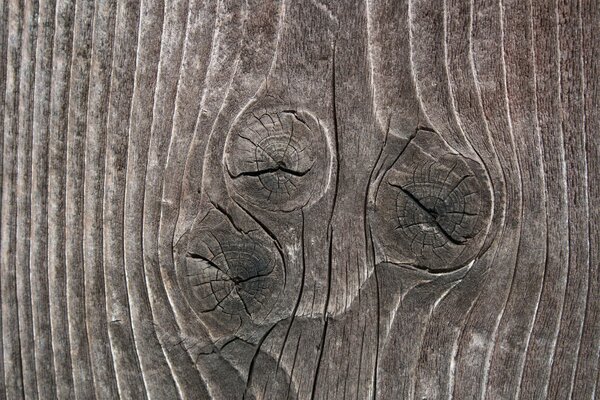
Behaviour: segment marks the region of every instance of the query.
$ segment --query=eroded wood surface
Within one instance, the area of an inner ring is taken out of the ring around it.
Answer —
[[[600,343],[599,251],[600,151],[600,3],[595,0],[356,0],[140,0],[2,0],[0,4],[0,118],[3,124],[0,259],[1,327],[0,398],[65,399],[594,399],[598,394]]]

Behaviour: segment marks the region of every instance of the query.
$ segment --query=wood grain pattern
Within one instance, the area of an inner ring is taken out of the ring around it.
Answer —
[[[596,399],[600,380],[600,111],[600,3],[595,0],[381,0],[347,1],[319,0],[0,0],[0,119],[2,123],[0,230],[0,398],[13,399]]]

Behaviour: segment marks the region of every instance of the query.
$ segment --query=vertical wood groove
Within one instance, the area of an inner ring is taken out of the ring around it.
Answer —
[[[56,397],[56,383],[54,367],[49,301],[48,262],[48,181],[49,175],[48,162],[49,140],[49,121],[51,101],[52,64],[54,58],[53,47],[55,32],[55,18],[56,2],[52,1],[40,1],[39,16],[39,29],[37,37],[35,76],[36,76],[33,112],[33,131],[31,160],[37,160],[32,165],[31,188],[31,218],[30,237],[31,241],[30,258],[31,295],[35,362],[36,362],[37,398]]]
[[[4,367],[6,396],[15,398],[24,396],[21,350],[19,333],[18,304],[16,281],[15,249],[16,237],[16,207],[15,203],[16,165],[16,144],[18,137],[18,109],[20,77],[21,42],[23,9],[21,3],[17,1],[8,2],[6,81],[4,124],[2,198],[2,230],[1,234],[2,246],[1,260],[2,274],[1,286],[2,304],[2,320]]]

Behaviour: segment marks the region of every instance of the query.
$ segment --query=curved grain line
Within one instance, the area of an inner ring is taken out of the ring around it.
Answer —
[[[561,160],[564,166],[562,176],[564,183],[564,196],[566,207],[567,231],[567,250],[568,252],[565,273],[567,277],[563,292],[559,315],[558,323],[556,327],[556,332],[553,338],[553,345],[551,346],[550,363],[550,371],[543,390],[545,396],[547,396],[550,385],[551,375],[554,368],[556,350],[561,329],[565,303],[566,303],[569,279],[569,273],[571,266],[571,226],[569,219],[571,211],[571,207],[569,203],[569,195],[567,171],[567,162],[565,134],[562,121],[562,108],[559,103],[559,110],[561,114],[560,130],[562,143],[561,150]],[[563,89],[561,69],[562,65],[561,58],[560,33],[559,0],[555,0],[556,39],[557,68],[558,72],[558,95],[560,100],[562,100],[562,89]]]
[[[519,203],[519,213],[521,217],[520,221],[522,221],[523,216],[522,179],[520,163],[518,157],[515,153],[515,148],[514,133],[510,108],[510,102],[508,97],[507,80],[507,74],[505,44],[504,15],[504,9],[503,0],[501,0],[499,4],[500,36],[501,58],[502,71],[503,75],[502,82],[502,87],[504,96],[507,120],[512,151],[512,158],[516,161],[517,171],[514,173],[519,177],[516,191]],[[517,237],[517,242],[515,260],[515,264],[512,270],[511,279],[508,292],[496,321],[492,336],[492,344],[489,348],[486,360],[486,367],[484,371],[482,390],[484,391],[483,397],[485,393],[489,393],[488,379],[493,360],[493,354],[498,344],[498,331],[515,284],[516,272],[521,243],[522,224],[519,221],[519,233]]]
[[[186,32],[189,7],[189,0],[179,0],[165,9],[159,62],[153,108],[149,153],[147,159],[144,195],[143,232],[143,241],[144,267],[146,274],[146,282],[155,325],[164,331],[158,338],[166,354],[167,361],[181,396],[185,398],[204,387],[200,376],[194,367],[192,359],[182,352],[171,342],[178,341],[180,330],[173,314],[173,310],[161,279],[158,245],[158,224],[160,220],[160,209],[161,175],[163,171],[166,154],[165,148],[172,125],[174,104],[172,100],[175,95],[180,76],[176,73],[180,70],[184,42],[182,32]]]
[[[16,238],[16,208],[15,199],[17,146],[16,141],[18,134],[18,110],[20,75],[20,62],[22,26],[22,11],[17,1],[13,1],[8,4],[8,33],[6,87],[5,97],[3,154],[2,159],[2,224],[0,228],[1,252],[1,259],[0,268],[2,272],[1,286],[2,308],[2,325],[4,368],[5,390],[6,398],[15,398],[24,397],[20,338],[19,333],[18,304],[16,278],[16,261],[14,251],[14,245]]]
[[[36,59],[37,17],[39,6],[37,1],[25,3],[23,7],[23,19],[24,23],[21,40],[20,81],[19,86],[18,115],[18,133],[16,139],[17,146],[16,155],[16,236],[14,244],[16,275],[16,299],[19,323],[19,333],[21,349],[21,363],[23,383],[25,397],[35,399],[37,395],[37,382],[33,332],[30,272],[30,240],[31,206],[30,200],[32,167],[31,163],[32,129],[32,116],[30,111],[34,105],[35,65]]]
[[[480,98],[476,107],[480,115],[488,143],[485,144],[492,147],[489,149],[479,150],[474,143],[475,137],[470,137],[467,132],[468,128],[462,119],[457,104],[457,96],[453,87],[452,82],[454,77],[451,73],[451,68],[448,59],[448,19],[447,17],[449,13],[447,3],[448,0],[444,0],[444,57],[448,82],[448,87],[450,103],[452,110],[452,115],[456,125],[462,134],[466,143],[469,147],[476,157],[476,161],[482,166],[489,180],[491,186],[490,195],[490,208],[492,211],[492,220],[481,234],[487,237],[494,225],[499,210],[496,210],[498,199],[495,198],[496,188],[496,184],[492,170],[485,161],[488,157],[498,164],[498,159],[497,155],[493,150],[493,143],[490,133],[487,119],[483,117],[482,105],[480,103]],[[468,47],[468,57],[471,64],[471,72],[473,80],[473,89],[477,94],[477,80],[473,66],[472,47],[472,33],[473,21],[472,14],[473,8],[472,4],[473,0],[470,0],[469,4]],[[484,245],[480,254],[487,250],[489,246]],[[491,244],[494,239],[494,237],[485,240]],[[503,179],[505,179],[503,168],[499,168],[503,174]],[[504,217],[504,213],[501,213],[500,219]],[[487,157],[482,156],[484,151],[485,152]],[[476,132],[471,132],[474,136]]]
[[[200,108],[193,129],[193,137],[186,155],[183,170],[183,175],[180,186],[181,196],[177,214],[177,219],[172,241],[175,244],[179,243],[183,235],[190,229],[198,211],[202,191],[197,188],[201,185],[204,167],[194,168],[193,160],[204,156],[206,145],[209,139],[204,139],[200,134],[205,129],[209,132],[205,134],[210,138],[218,116],[225,100],[228,91],[223,91],[218,82],[221,78],[225,78],[230,68],[235,68],[235,61],[225,69],[218,63],[237,58],[237,52],[225,46],[224,54],[219,55],[220,48],[230,35],[238,33],[235,26],[230,26],[228,30],[217,24],[221,19],[225,19],[226,11],[223,0],[219,0],[217,11],[218,15],[215,19],[214,33],[210,51],[210,58],[204,81],[204,88],[200,102]],[[226,84],[230,85],[229,79]],[[237,39],[232,39],[237,43]]]
[[[49,129],[48,186],[48,276],[50,321],[57,394],[58,398],[66,398],[73,395],[74,387],[70,354],[71,343],[68,333],[68,321],[66,301],[65,256],[65,213],[64,209],[67,118],[70,93],[70,82],[73,41],[74,11],[75,7],[74,0],[59,2],[56,7],[55,18],[57,26],[53,46],[51,97]]]
[[[117,393],[115,382],[114,360],[110,348],[105,344],[109,341],[105,303],[102,249],[103,242],[102,205],[106,135],[105,124],[109,93],[109,86],[111,71],[110,66],[114,44],[114,7],[109,4],[95,4],[93,30],[91,41],[90,68],[88,81],[89,91],[86,100],[85,133],[84,158],[82,255],[85,302],[85,329],[89,341],[92,370],[101,397],[115,397]]]
[[[139,21],[139,6],[134,2],[120,2],[115,8],[113,44],[113,53],[110,67],[110,90],[106,123],[106,155],[104,161],[104,188],[98,192],[103,194],[102,199],[103,247],[104,280],[106,289],[106,312],[108,320],[108,335],[111,347],[116,378],[116,385],[120,397],[141,399],[147,397],[141,376],[141,369],[134,342],[132,323],[124,260],[124,209],[129,127],[132,110],[131,95],[133,91],[134,67],[137,55],[134,51],[137,47],[137,25]]]
[[[200,113],[201,103],[197,101],[205,87],[203,83],[212,54],[207,56],[205,48],[211,48],[216,34],[213,29],[217,26],[216,14],[219,1],[212,2],[192,2],[189,7],[180,67],[173,112],[173,119],[164,167],[160,181],[160,218],[157,229],[157,237],[160,271],[175,319],[183,332],[201,342],[207,340],[205,328],[189,305],[176,277],[173,240],[180,198],[179,193],[181,170],[184,166],[185,148],[189,146],[194,133],[193,126]],[[201,374],[201,365],[195,364]],[[208,13],[208,15],[195,15],[198,13]],[[200,53],[202,58],[197,57]]]
[[[486,268],[486,263],[478,263],[480,267],[474,270],[472,275],[465,276],[465,280],[454,285],[443,295],[447,298],[445,306],[440,305],[441,299],[436,303],[436,307],[431,310],[432,317],[430,319],[432,325],[436,325],[436,320],[433,316],[444,319],[443,316],[453,312],[452,324],[445,324],[434,330],[442,342],[433,347],[437,349],[433,356],[437,360],[433,363],[437,365],[445,360],[448,364],[447,370],[448,382],[445,390],[449,398],[453,396],[456,362],[460,342],[475,305],[479,300],[479,295],[475,296],[467,306],[461,298],[459,287],[470,285],[473,279],[477,279]],[[495,184],[492,172],[485,161],[480,150],[475,147],[471,139],[467,136],[467,132],[477,128],[467,126],[462,120],[457,101],[458,94],[455,89],[454,77],[449,59],[449,51],[448,20],[450,13],[447,0],[444,0],[444,66],[447,79],[450,111],[454,123],[461,133],[465,143],[481,163],[490,180],[491,185],[490,206],[493,211],[496,206],[494,195]],[[468,33],[469,46],[471,50],[472,18],[470,17]],[[438,380],[445,375],[438,367],[432,373],[438,376]],[[486,119],[482,117],[484,130],[489,138],[489,130]],[[490,223],[482,234],[487,235],[494,224]],[[458,325],[461,317],[463,321],[462,326],[458,331],[453,328]],[[460,307],[466,307],[463,313],[457,315],[456,310]],[[498,248],[496,247],[491,260],[495,260]],[[491,160],[497,160],[492,152]],[[448,292],[454,288],[453,294]],[[444,342],[444,334],[448,338]],[[503,230],[499,236],[503,237]],[[473,61],[471,56],[468,61]],[[442,354],[442,349],[447,349]],[[443,333],[439,333],[440,329]]]
[[[431,322],[434,316],[436,310],[440,303],[447,298],[460,282],[453,282],[441,293],[437,297],[437,298],[430,307],[426,316],[423,320],[423,325],[421,332],[418,350],[414,352],[415,358],[415,363],[411,372],[413,372],[412,382],[410,385],[409,398],[425,398],[425,396],[432,396],[435,398],[441,397],[443,388],[434,385],[439,382],[433,382],[436,378],[438,381],[442,374],[427,378],[426,376],[424,381],[419,373],[420,368],[424,360],[429,361],[426,353],[428,348],[422,345],[427,342],[428,334],[430,331]],[[434,329],[436,336],[440,333]],[[435,371],[439,374],[439,368]],[[448,390],[449,386],[445,389]]]
[[[463,323],[458,332],[452,344],[451,354],[448,355],[449,359],[448,377],[447,394],[447,398],[450,400],[454,399],[455,382],[456,362],[458,357],[458,353],[461,340],[466,329],[467,324]],[[470,319],[473,311],[479,299],[480,295],[478,295],[473,301],[467,311],[464,319],[466,321]]]
[[[498,330],[496,343],[491,363],[498,366],[491,371],[489,385],[494,396],[505,397],[514,397],[517,389],[514,379],[520,380],[520,375],[524,366],[525,346],[531,333],[542,285],[544,258],[547,251],[544,247],[545,241],[537,234],[546,230],[545,219],[540,220],[540,216],[545,215],[545,204],[542,156],[539,150],[539,123],[536,118],[537,110],[535,90],[530,83],[533,76],[531,32],[528,28],[531,16],[528,12],[526,3],[510,4],[507,14],[502,3],[501,8],[504,62],[506,73],[506,98],[510,117],[511,141],[515,149],[519,180],[520,210],[519,242],[516,248],[516,262],[514,276]]]
[[[537,297],[531,326],[527,335],[519,374],[514,395],[517,400],[520,395],[527,358],[529,354],[529,349],[531,338],[533,334],[535,323],[537,321],[542,295],[543,297],[545,283],[547,278],[549,237],[548,232],[548,221],[549,213],[547,207],[548,200],[545,190],[541,190],[545,212],[545,248],[543,264],[544,270],[540,284],[540,290]],[[533,0],[528,0],[528,16],[531,41],[529,44],[531,48],[532,72],[534,103],[533,117],[536,125],[536,130],[538,137],[538,144],[540,151],[540,174],[542,182],[541,185],[544,189],[547,185],[544,172],[544,162],[543,157],[544,149],[541,137],[541,130],[539,118],[538,101],[538,77],[536,63],[535,32],[533,19]]]
[[[539,308],[529,345],[522,376],[519,396],[529,398],[546,396],[550,363],[544,360],[551,361],[558,332],[558,325],[561,318],[562,307],[554,297],[559,297],[564,301],[566,283],[560,277],[565,275],[569,256],[568,242],[560,240],[561,234],[550,235],[549,232],[567,232],[568,238],[570,228],[567,219],[568,202],[566,188],[566,166],[564,160],[564,143],[563,134],[557,111],[557,100],[560,96],[560,85],[556,85],[556,93],[551,93],[547,88],[547,81],[554,82],[553,78],[560,82],[559,67],[552,68],[559,60],[558,50],[552,57],[552,35],[544,25],[545,11],[541,5],[537,5],[531,16],[536,18],[534,39],[541,51],[534,53],[540,58],[536,60],[537,73],[540,78],[538,84],[551,101],[541,97],[537,107],[541,116],[552,116],[552,118],[538,118],[543,125],[543,131],[556,131],[558,139],[554,140],[552,135],[541,135],[546,176],[559,175],[560,179],[546,181],[545,196],[547,200],[546,208],[551,211],[547,233],[548,260],[545,269],[544,285],[539,301]],[[556,330],[554,338],[549,340],[546,331]],[[548,13],[554,14],[556,23],[556,7]],[[556,24],[550,27],[556,29]],[[554,40],[559,40],[555,34]]]
[[[55,16],[56,5],[54,0],[42,1],[40,2],[39,19],[39,31],[37,41],[34,97],[38,100],[34,102],[33,118],[32,160],[36,160],[32,167],[31,188],[31,244],[30,253],[31,275],[31,285],[34,348],[37,380],[37,394],[40,399],[44,396],[56,397],[56,389],[50,320],[48,274],[48,186],[48,161],[51,95],[53,52],[53,44],[55,33]]]
[[[600,302],[592,295],[599,292],[598,261],[599,248],[598,239],[598,226],[599,218],[597,207],[588,207],[589,216],[588,223],[589,240],[588,245],[591,250],[590,254],[588,278],[589,283],[586,301],[587,305],[584,317],[584,328],[581,346],[579,350],[577,367],[575,377],[575,388],[572,394],[573,398],[594,398],[597,383],[594,379],[593,372],[598,370],[600,347],[599,321],[600,315]],[[586,89],[584,93],[584,114],[586,118],[585,134],[586,138],[586,149],[589,174],[588,181],[595,182],[599,175],[597,159],[600,152],[598,148],[598,141],[593,140],[594,132],[598,132],[598,112],[594,113],[594,104],[598,104],[600,91],[598,87],[598,47],[594,43],[594,39],[598,34],[599,8],[597,2],[587,1],[580,6],[580,11],[586,9],[585,16],[581,22],[582,28],[582,61],[583,75]],[[599,197],[597,185],[587,185],[587,193],[589,204],[598,204]]]
[[[452,118],[453,125],[457,128],[469,150],[476,154],[479,160],[483,160],[467,136],[464,128],[458,115],[457,107],[452,85],[451,78],[450,65],[448,59],[448,13],[449,15],[448,6],[448,0],[443,0],[443,52],[445,83],[447,85],[450,114]],[[481,162],[484,166],[485,169],[485,163]],[[459,153],[462,154],[462,153],[459,148]]]
[[[501,248],[500,243],[504,242],[507,231],[505,224],[506,218],[506,207],[502,204],[507,190],[507,178],[505,168],[501,167],[500,156],[493,138],[490,126],[492,117],[487,115],[482,90],[482,83],[479,77],[475,59],[473,46],[474,42],[473,28],[475,23],[474,13],[475,9],[475,4],[473,0],[469,4],[469,47],[468,54],[470,75],[472,76],[476,101],[476,112],[480,117],[489,141],[489,153],[496,162],[500,181],[500,187],[497,192],[502,198],[498,199],[499,209],[494,211],[495,226],[498,226],[499,232],[496,236],[496,245],[492,244],[488,251],[493,251],[488,261],[488,268],[498,264],[503,265],[499,260],[503,258],[498,254]],[[456,368],[464,377],[462,385],[454,385],[452,392],[453,397],[470,396],[474,396],[471,392],[475,390],[476,383],[467,384],[473,380],[472,376],[481,370],[481,366],[468,359],[464,360],[469,357],[469,347],[464,345],[468,337],[466,331],[474,331],[479,323],[475,316],[477,314],[474,310],[471,317],[465,322],[465,326],[458,338],[463,347],[457,351],[460,358]],[[473,307],[483,308],[483,312],[489,312],[486,308],[492,307],[485,296],[479,296]],[[487,286],[491,285],[490,281],[487,279],[483,281]],[[480,391],[485,390],[485,386],[479,383]],[[480,333],[472,332],[473,338]],[[496,180],[491,180],[493,188]],[[483,392],[479,395],[483,398]]]
[[[566,135],[567,189],[569,201],[574,207],[569,207],[569,222],[579,227],[576,231],[570,230],[569,243],[576,251],[570,253],[566,295],[561,318],[556,351],[554,355],[549,385],[550,395],[559,397],[568,396],[573,389],[578,351],[583,330],[583,318],[578,311],[585,308],[586,297],[581,292],[587,293],[589,285],[589,277],[584,275],[589,274],[589,216],[587,189],[587,162],[585,128],[586,118],[579,101],[584,96],[585,83],[582,71],[583,66],[576,65],[582,62],[580,2],[576,5],[569,3],[563,3],[563,18],[558,20],[558,46],[561,58],[570,55],[561,66],[560,71],[562,87],[561,96],[562,124]],[[583,271],[583,264],[588,264],[587,268]],[[577,24],[573,21],[574,17],[578,18]],[[564,36],[559,35],[564,30]],[[563,310],[570,310],[566,314]],[[563,73],[566,79],[562,80]],[[569,176],[569,172],[575,173]],[[582,285],[587,286],[583,290]],[[571,9],[576,7],[576,11]]]
[[[462,315],[468,320],[468,313],[458,313],[454,311],[456,307],[452,304],[457,303],[462,307],[466,307],[468,311],[473,308],[478,299],[473,299],[471,303],[467,304],[463,301],[457,291],[459,286],[454,285],[454,294],[450,294],[446,293],[447,298],[445,306],[442,306],[439,298],[435,308],[431,310],[431,317],[428,319],[432,324],[423,335],[423,341],[426,342],[426,338],[428,334],[433,335],[435,342],[441,341],[447,352],[452,352],[458,349],[458,342],[461,337],[461,333],[464,329],[464,325],[461,330],[454,333],[455,338],[453,342],[442,335],[438,337],[438,330],[448,330],[444,328],[449,321],[444,317],[450,313],[455,316]],[[456,95],[453,89],[451,70],[449,61],[448,42],[448,16],[449,12],[448,5],[445,1],[444,6],[444,14],[443,18],[444,26],[444,36],[443,40],[444,52],[444,62],[443,69],[448,87],[447,95],[451,109],[448,116],[449,120],[444,122],[443,126],[451,125],[445,129],[459,130],[462,136],[462,140],[468,147],[468,151],[476,154],[479,160],[484,160],[479,150],[476,150],[472,142],[466,135],[466,128],[460,120],[456,101],[455,99]],[[440,352],[439,345],[430,345],[438,349],[432,356],[436,359],[433,361],[423,358],[424,348],[420,350],[421,355],[420,366],[416,367],[417,374],[422,374],[433,375],[426,379],[427,383],[420,383],[420,387],[415,381],[416,390],[440,390],[439,382],[433,380],[445,379],[446,373],[440,373],[438,366],[430,371],[422,365],[425,362],[437,365],[445,360]],[[471,285],[473,285],[472,280],[481,280],[484,275],[482,274],[485,270],[485,264],[483,263],[469,275],[464,283],[456,283],[461,287],[467,288]],[[494,176],[487,165],[483,163],[485,171],[490,177]],[[449,380],[446,389],[451,397],[452,391],[452,384]],[[422,395],[431,395],[435,397],[436,394],[427,392]],[[436,314],[440,320],[436,323],[436,318],[432,318]],[[489,131],[486,124],[484,126],[489,136]],[[413,40],[410,47],[415,48]],[[485,229],[487,230],[491,229],[491,224]],[[446,359],[449,363],[453,363],[451,359]],[[448,363],[448,368],[453,368]],[[469,35],[472,28],[469,27]],[[447,308],[447,312],[441,310]],[[413,66],[415,72],[417,67]],[[491,207],[495,207],[494,202]],[[448,374],[453,374],[449,370]]]
[[[131,322],[135,346],[148,399],[179,398],[179,393],[166,357],[166,351],[157,337],[145,270],[143,234],[144,197],[150,135],[153,116],[153,110],[164,23],[164,3],[160,0],[143,0],[140,6],[140,15],[145,16],[139,20],[135,72],[127,149],[127,170],[125,179],[124,234],[124,262]]]
[[[560,129],[562,142],[561,151],[562,149],[561,160],[564,165],[563,173],[562,177],[564,181],[564,185],[567,222],[567,246],[568,252],[565,275],[567,276],[566,282],[564,288],[556,332],[553,338],[553,345],[551,346],[550,363],[550,371],[543,390],[545,396],[547,396],[550,385],[552,374],[554,367],[558,341],[562,325],[565,304],[567,299],[568,288],[570,274],[569,273],[571,266],[571,225],[569,219],[571,207],[569,203],[569,188],[566,169],[567,165],[567,160],[565,134],[562,121],[562,108],[559,103],[559,108],[561,112],[561,118]],[[562,65],[561,58],[560,33],[559,0],[555,0],[556,36],[557,69],[558,71],[558,96],[562,101],[562,88],[563,90],[561,69]]]
[[[83,189],[85,182],[83,153],[86,127],[87,101],[89,90],[90,67],[89,62],[90,57],[93,16],[93,0],[84,0],[76,3],[75,9],[70,77],[70,91],[69,95],[65,174],[66,178],[65,205],[65,240],[65,256],[67,291],[67,305],[68,327],[71,346],[71,360],[75,394],[79,397],[94,398],[98,394],[95,390],[93,363],[87,332],[82,328],[86,325],[85,294],[85,281],[83,277],[83,243],[82,239],[83,221]]]
[[[577,348],[574,369],[572,375],[569,393],[569,398],[572,398],[577,374],[579,357],[581,356],[581,343],[583,338],[585,327],[585,322],[588,317],[588,304],[590,300],[591,286],[590,280],[592,265],[590,262],[590,252],[591,248],[590,241],[590,224],[589,201],[589,175],[588,158],[587,125],[585,105],[583,105],[582,119],[582,128],[583,144],[582,142],[584,165],[584,171],[580,171],[583,176],[583,181],[585,204],[585,215],[584,219],[587,225],[587,259],[588,265],[586,282],[587,286],[586,295],[584,303],[584,313],[581,330],[577,342]],[[578,12],[579,38],[580,54],[579,59],[581,70],[581,98],[585,100],[586,94],[586,85],[584,59],[583,30],[582,11],[582,0],[578,0]]]

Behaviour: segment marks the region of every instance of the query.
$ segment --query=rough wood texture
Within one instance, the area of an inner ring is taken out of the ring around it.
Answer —
[[[0,118],[2,122],[0,266],[1,329],[0,397],[10,399],[490,399],[595,399],[598,395],[600,344],[600,2],[594,0],[180,0],[0,0]]]

